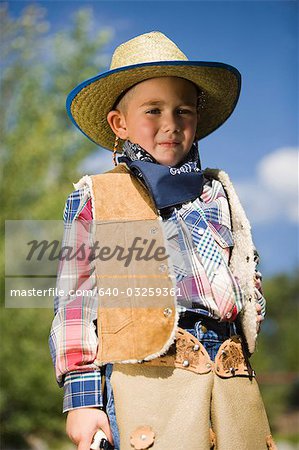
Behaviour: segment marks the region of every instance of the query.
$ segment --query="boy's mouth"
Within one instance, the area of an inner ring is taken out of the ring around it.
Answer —
[[[175,147],[181,143],[177,141],[166,141],[164,142],[160,142],[159,145],[166,147],[172,148],[170,147]]]

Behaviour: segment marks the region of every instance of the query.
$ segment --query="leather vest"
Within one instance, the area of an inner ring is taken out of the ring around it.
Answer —
[[[101,248],[101,253],[95,259],[95,267],[98,291],[98,318],[97,323],[99,344],[95,365],[118,362],[136,363],[142,360],[151,360],[165,353],[174,341],[176,333],[178,320],[177,304],[175,292],[176,281],[167,252],[161,219],[152,199],[141,181],[131,174],[126,165],[122,163],[109,172],[84,178],[91,190],[93,216],[94,220],[94,238]],[[234,275],[238,278],[246,298],[245,308],[241,315],[241,321],[249,352],[253,354],[256,337],[256,314],[254,298],[254,248],[251,237],[250,226],[227,174],[216,169],[206,169],[205,176],[218,179],[225,189],[230,206],[234,244],[230,260],[230,267]]]

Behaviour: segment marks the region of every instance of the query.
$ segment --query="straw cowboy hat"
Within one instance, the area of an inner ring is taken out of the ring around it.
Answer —
[[[151,32],[136,37],[118,46],[113,54],[111,63],[110,70],[85,81],[72,90],[67,99],[67,111],[72,121],[90,140],[112,151],[115,137],[106,119],[107,115],[113,108],[121,95],[136,84],[145,80],[156,77],[173,76],[184,78],[194,83],[200,90],[204,99],[204,105],[200,113],[200,118],[197,131],[197,138],[201,139],[211,133],[224,123],[233,112],[239,97],[241,82],[241,76],[237,69],[229,65],[217,62],[189,61],[176,44],[160,32]]]

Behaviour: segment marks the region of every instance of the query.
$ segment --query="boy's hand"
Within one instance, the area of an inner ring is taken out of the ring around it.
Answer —
[[[88,407],[84,408],[79,408],[71,410],[68,412],[66,424],[66,430],[68,437],[78,446],[77,450],[89,450],[94,436],[99,429],[103,430],[111,444],[113,444],[113,439],[109,423],[108,417],[105,412],[97,408]]]

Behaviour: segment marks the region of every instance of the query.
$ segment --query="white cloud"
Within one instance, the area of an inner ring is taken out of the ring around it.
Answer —
[[[256,174],[253,180],[246,180],[235,183],[237,192],[249,218],[252,223],[266,223],[276,221],[286,221],[295,223],[299,223],[298,210],[298,160],[299,153],[297,148],[293,147],[288,147],[284,148],[280,148],[265,156],[259,163],[256,169]]]

